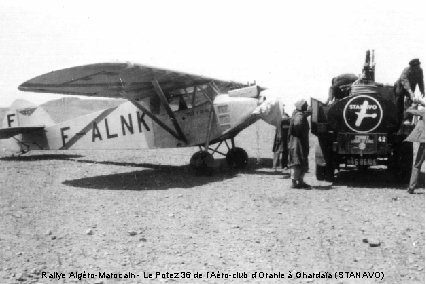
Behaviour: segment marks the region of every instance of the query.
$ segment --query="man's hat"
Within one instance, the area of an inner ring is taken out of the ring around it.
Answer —
[[[420,65],[420,63],[419,59],[415,58],[417,59],[412,59],[409,63],[410,66],[413,66]]]
[[[295,103],[295,105],[296,109],[300,111],[301,111],[304,105],[307,104],[307,101],[303,99],[300,100]]]

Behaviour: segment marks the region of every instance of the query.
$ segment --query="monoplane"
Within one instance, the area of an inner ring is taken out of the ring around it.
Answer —
[[[242,168],[247,165],[248,156],[245,150],[235,146],[234,139],[238,133],[261,118],[259,107],[265,99],[260,96],[264,88],[254,84],[246,84],[136,64],[126,63],[101,63],[67,68],[40,75],[21,84],[19,90],[29,92],[50,93],[94,97],[123,98],[128,101],[118,106],[99,111],[58,123],[53,122],[43,109],[22,101],[13,105],[4,118],[3,127],[0,131],[0,139],[7,139],[23,151],[35,150],[134,149],[189,147],[198,146],[200,150],[192,156],[190,163],[198,172],[210,172],[213,165],[213,153],[224,155],[229,165],[235,168]],[[228,148],[226,153],[218,150],[223,143]]]

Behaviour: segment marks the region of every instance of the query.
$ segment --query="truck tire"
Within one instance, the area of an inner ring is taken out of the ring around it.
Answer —
[[[328,163],[325,169],[325,181],[332,182],[334,181],[334,170],[335,170],[333,166],[333,164],[332,166],[330,162],[330,166]]]
[[[396,146],[394,149],[392,157],[390,158],[390,162],[388,168],[395,177],[399,183],[404,184],[408,184],[409,180],[410,180],[413,162],[413,143],[404,142]]]
[[[410,143],[406,142],[404,143],[403,143],[400,149],[400,157],[401,155],[400,162],[399,177],[402,183],[407,184],[408,184],[410,179],[412,170],[413,162],[413,143]]]
[[[316,164],[315,172],[317,180],[321,181],[325,180],[326,176],[326,167],[321,165]]]
[[[325,158],[322,150],[320,146],[316,144],[315,153],[315,166],[316,164],[315,172],[317,180],[321,181],[325,180],[326,181],[332,182],[334,179],[334,167],[332,163],[332,154],[330,151],[328,155],[329,156],[328,161]]]

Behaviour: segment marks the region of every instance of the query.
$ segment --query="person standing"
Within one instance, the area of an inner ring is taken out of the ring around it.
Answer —
[[[419,174],[423,163],[425,159],[425,140],[424,136],[425,132],[425,126],[424,115],[425,113],[424,108],[421,110],[417,110],[412,107],[406,111],[412,114],[420,116],[420,118],[415,127],[406,140],[408,142],[420,142],[419,148],[418,148],[414,164],[413,165],[411,176],[408,189],[408,193],[413,194],[418,182]],[[423,100],[418,99],[414,99],[414,103],[420,104],[424,107],[425,105]]]
[[[291,170],[292,188],[301,188],[310,189],[310,185],[306,184],[303,179],[305,174],[308,170],[309,166],[308,162],[309,146],[309,126],[307,118],[311,113],[308,109],[307,101],[302,99],[295,104],[296,108],[290,121],[288,146],[289,154],[289,166]]]
[[[273,167],[276,172],[279,165],[283,169],[288,167],[288,147],[287,142],[288,130],[290,119],[289,115],[285,112],[284,107],[286,105],[282,104],[281,119],[279,125],[276,129],[273,147],[272,151],[274,152],[273,159]]]
[[[283,145],[282,140],[283,142],[281,128],[279,127],[277,127],[275,131],[275,134],[274,141],[272,149],[273,153],[273,165],[272,165],[275,172],[277,172],[278,171],[278,167],[281,162],[281,157],[283,150]]]
[[[284,171],[288,171],[288,154],[289,156],[288,149],[288,135],[290,124],[290,119],[289,115],[285,112],[284,105],[283,106],[283,118],[281,122],[282,145],[282,152],[281,167]]]
[[[401,123],[404,117],[405,104],[404,98],[407,98],[407,105],[411,105],[411,103],[414,97],[414,93],[417,85],[419,86],[419,89],[423,97],[425,93],[424,86],[423,70],[420,66],[421,64],[419,59],[412,59],[409,63],[409,67],[406,67],[403,71],[399,79],[395,83],[395,89],[396,101],[398,109],[398,118]],[[410,117],[405,117],[407,119]]]

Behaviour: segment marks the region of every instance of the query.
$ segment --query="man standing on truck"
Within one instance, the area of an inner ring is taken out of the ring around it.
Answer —
[[[423,97],[425,93],[424,86],[423,70],[420,66],[420,62],[419,59],[412,59],[409,63],[409,67],[406,67],[403,71],[399,79],[395,83],[395,92],[397,101],[398,113],[398,118],[400,122],[402,122],[405,108],[404,99],[406,97],[408,101],[407,105],[411,105],[411,103],[414,98],[414,92],[417,85],[419,86],[419,89]]]
[[[288,149],[289,147],[289,166],[291,170],[292,188],[299,188],[310,189],[310,185],[306,184],[303,179],[305,174],[308,170],[309,166],[308,164],[309,144],[309,126],[307,118],[311,113],[308,109],[308,105],[306,100],[303,99],[295,103],[296,108],[290,121],[289,136]]]
[[[408,109],[407,112],[416,115],[420,116],[421,118],[417,123],[415,127],[409,136],[406,140],[408,142],[420,142],[419,149],[418,147],[416,158],[412,170],[412,172],[408,189],[408,193],[413,194],[418,182],[419,174],[423,163],[425,159],[425,137],[424,139],[425,131],[425,126],[424,115],[425,113],[424,108],[420,110],[415,109],[414,105]],[[418,99],[414,99],[414,104],[419,104],[425,106],[424,100]]]

